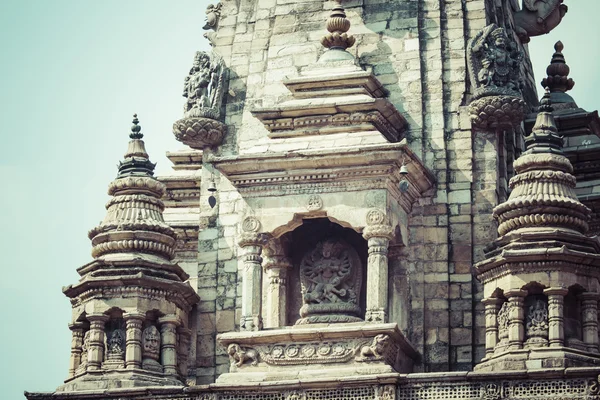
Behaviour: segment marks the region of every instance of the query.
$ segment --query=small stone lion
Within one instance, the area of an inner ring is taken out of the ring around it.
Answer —
[[[258,363],[258,352],[253,349],[242,349],[241,346],[235,343],[233,343],[228,346],[227,352],[231,359],[231,363],[239,367],[248,362],[255,367]]]
[[[391,342],[391,338],[385,334],[379,334],[373,338],[371,345],[365,345],[360,348],[360,358],[365,359],[379,359],[383,358],[385,352]]]

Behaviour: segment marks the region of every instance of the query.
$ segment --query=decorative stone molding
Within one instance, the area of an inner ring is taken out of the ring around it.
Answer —
[[[219,121],[227,77],[227,70],[221,57],[215,53],[210,54],[198,51],[195,56],[193,65],[185,80],[183,96],[187,98],[184,108],[184,117],[173,124],[173,132],[177,140],[193,148],[201,149],[207,146],[215,146],[221,143],[226,132],[226,125]]]
[[[229,374],[222,375],[216,384],[238,382],[242,379],[250,379],[254,376],[261,376],[268,381],[281,374],[296,373],[299,366],[312,376],[319,374],[346,376],[351,367],[355,371],[368,375],[392,372],[407,372],[411,370],[413,361],[417,359],[418,355],[397,328],[397,324],[362,324],[341,324],[306,326],[299,326],[255,332],[230,332],[218,335],[216,340],[227,349],[232,365]]]
[[[306,150],[287,153],[271,153],[218,157],[209,156],[207,162],[213,163],[245,197],[276,196],[298,194],[317,194],[377,189],[386,189],[408,214],[415,200],[432,187],[434,178],[407,146],[405,141],[397,144],[371,145],[348,149]],[[400,173],[403,159],[409,171],[407,178],[410,182],[410,189],[406,192],[400,192],[398,184],[403,177]]]
[[[505,30],[492,23],[478,32],[468,45],[467,54],[471,82],[474,88],[472,101],[469,106],[471,118],[474,127],[486,130],[519,125],[525,116],[526,109],[521,94],[520,64],[523,56],[517,49],[517,45],[508,39]]]
[[[516,32],[522,43],[528,43],[531,37],[546,34],[553,30],[555,27],[559,25],[568,10],[567,6],[563,4],[563,0],[524,0],[522,9],[514,14],[514,19],[516,27]]]

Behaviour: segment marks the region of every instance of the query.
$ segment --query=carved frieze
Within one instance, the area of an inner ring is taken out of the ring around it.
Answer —
[[[315,248],[304,256],[300,265],[300,277],[304,304],[300,310],[301,319],[297,320],[297,324],[328,322],[345,322],[360,321],[358,315],[361,310],[358,304],[358,297],[360,293],[362,277],[361,263],[355,250],[345,242],[339,240],[328,240],[317,244]]]

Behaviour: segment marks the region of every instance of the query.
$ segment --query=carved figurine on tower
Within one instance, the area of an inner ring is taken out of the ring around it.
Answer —
[[[504,29],[494,24],[487,26],[482,30],[468,43],[468,57],[471,80],[473,87],[473,100],[470,105],[471,120],[476,127],[482,129],[516,126],[522,121],[525,115],[525,103],[521,96],[522,82],[520,76],[520,64],[524,56],[516,47],[516,43],[510,41]]]
[[[221,143],[226,132],[226,125],[219,120],[221,116],[221,105],[225,88],[226,76],[226,69],[221,57],[214,53],[210,55],[205,52],[198,51],[195,55],[193,65],[185,79],[183,95],[187,100],[184,106],[184,117],[173,124],[173,132],[177,140],[193,148],[201,149],[206,146],[215,146]]]

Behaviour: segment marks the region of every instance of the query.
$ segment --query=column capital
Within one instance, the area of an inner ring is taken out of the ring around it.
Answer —
[[[163,317],[159,317],[157,322],[161,325],[166,324],[172,324],[176,326],[180,326],[181,322],[180,318],[174,315],[168,315]]]
[[[543,290],[544,294],[548,296],[553,295],[566,296],[568,293],[568,289],[567,289],[563,287],[551,287]]]
[[[585,301],[598,301],[600,298],[600,294],[595,292],[583,292],[577,296],[580,300]]]
[[[511,289],[511,290],[504,292],[504,294],[509,300],[509,302],[511,298],[524,298],[526,297],[528,293],[526,290],[516,289]]]
[[[283,269],[287,269],[292,268],[292,263],[287,257],[283,256],[266,256],[264,260],[263,267],[265,270],[276,269],[276,268]]]
[[[394,235],[394,227],[387,225],[370,225],[365,227],[363,231],[363,236],[366,241],[372,238],[384,238],[389,240],[393,239]]]
[[[86,326],[85,322],[79,321],[75,321],[77,322],[70,323],[68,326],[71,331],[82,330],[86,328]]]
[[[125,321],[130,320],[143,320],[145,319],[145,315],[141,313],[135,312],[129,312],[131,313],[127,313],[123,314],[123,318]]]
[[[486,306],[492,306],[490,305],[498,306],[502,305],[504,302],[504,300],[500,298],[494,298],[496,297],[492,298],[486,298],[481,300],[482,303]]]
[[[104,322],[108,321],[109,317],[108,315],[102,314],[88,314],[86,317],[90,323],[93,322]]]
[[[267,240],[266,235],[262,233],[252,232],[245,232],[241,233],[238,241],[238,245],[243,248],[245,247],[256,246],[261,248],[266,244]]]

